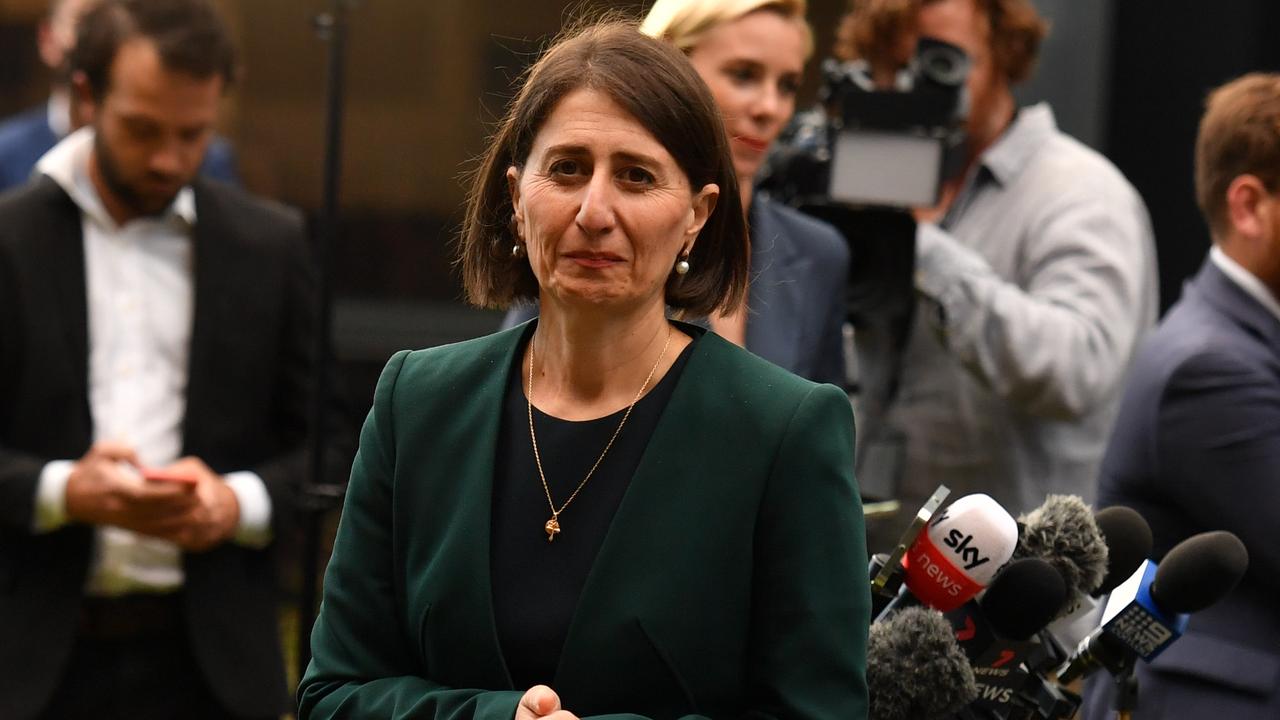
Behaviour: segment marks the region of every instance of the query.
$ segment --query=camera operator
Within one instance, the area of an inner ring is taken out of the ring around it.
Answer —
[[[1105,158],[1059,131],[1046,103],[1018,109],[1010,88],[1029,76],[1047,26],[1028,0],[857,0],[841,26],[842,60],[867,60],[878,85],[888,84],[913,55],[921,37],[953,44],[968,54],[966,142],[958,171],[942,181],[937,207],[915,209],[915,317],[901,353],[898,384],[884,415],[905,435],[897,495],[905,507],[917,507],[940,482],[959,494],[987,492],[1014,513],[1038,506],[1048,492],[1091,496],[1098,466],[1114,417],[1121,384],[1137,343],[1153,323],[1157,310],[1154,245],[1148,214],[1138,193]],[[895,356],[877,334],[858,336],[859,361],[865,376],[880,377],[875,365]],[[890,547],[909,519],[902,516],[871,526],[871,549]]]

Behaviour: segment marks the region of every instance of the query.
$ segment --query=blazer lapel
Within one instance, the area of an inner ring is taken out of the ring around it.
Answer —
[[[466,393],[452,406],[447,426],[441,425],[437,445],[444,452],[433,460],[433,472],[450,473],[454,476],[437,478],[422,487],[447,488],[450,494],[435,497],[439,511],[412,520],[420,525],[436,527],[435,539],[409,551],[421,555],[408,558],[409,568],[431,567],[430,572],[419,573],[419,593],[431,601],[432,646],[448,647],[449,677],[465,678],[479,687],[512,688],[513,684],[499,642],[494,611],[491,567],[492,496],[498,439],[509,372],[515,361],[515,354],[534,326],[531,322],[496,335],[481,360],[467,365],[475,371],[455,380]],[[415,500],[406,504],[414,507],[426,502]]]
[[[805,261],[797,252],[789,237],[780,231],[776,219],[764,201],[758,201],[752,211],[751,280],[748,298],[749,310],[746,331],[746,346],[754,353],[784,368],[797,368],[802,323],[795,319],[804,317],[802,281]]]
[[[1280,356],[1280,318],[1276,318],[1270,311],[1227,277],[1212,261],[1207,259],[1194,282],[1195,287],[1205,296],[1208,301],[1239,324],[1260,337],[1271,348]]]
[[[39,245],[43,274],[47,278],[54,295],[58,323],[64,329],[71,369],[81,396],[85,398],[86,410],[88,401],[88,319],[84,245],[81,213],[68,196],[51,179],[45,178],[40,182],[48,183],[47,217],[36,224],[47,234],[48,241]]]
[[[229,316],[234,300],[232,282],[235,270],[234,249],[227,246],[233,236],[225,227],[225,220],[209,195],[197,181],[193,186],[197,211],[193,234],[193,278],[194,294],[192,328],[188,364],[187,404],[183,434],[184,452],[193,452],[192,439],[202,437],[202,426],[209,414],[203,411],[218,391],[219,374],[215,372],[219,350],[216,340],[219,328],[226,328],[232,320]]]

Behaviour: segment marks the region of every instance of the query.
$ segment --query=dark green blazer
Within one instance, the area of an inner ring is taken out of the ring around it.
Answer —
[[[866,717],[865,650],[870,616],[862,508],[852,475],[853,419],[845,393],[798,378],[697,327],[681,326],[690,335],[700,335],[599,551],[576,609],[553,684],[565,708],[583,718],[802,718],[851,720]],[[491,491],[504,390],[528,325],[451,346],[395,355],[382,374],[357,455],[312,640],[313,659],[299,687],[300,718],[511,718],[524,688],[512,688],[495,631],[490,579]]]

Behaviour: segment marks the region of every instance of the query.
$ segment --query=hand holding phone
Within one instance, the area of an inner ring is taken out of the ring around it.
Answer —
[[[199,478],[193,473],[178,469],[168,468],[143,468],[142,475],[145,480],[155,482],[163,482],[174,483],[193,486],[199,483]]]

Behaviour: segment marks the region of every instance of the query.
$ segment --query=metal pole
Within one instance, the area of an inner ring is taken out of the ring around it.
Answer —
[[[310,457],[310,479],[302,494],[304,533],[297,639],[298,677],[304,672],[310,660],[310,636],[317,610],[322,526],[325,514],[339,503],[344,491],[344,483],[331,483],[325,475],[326,423],[330,405],[330,357],[332,310],[332,248],[337,240],[342,154],[347,12],[356,0],[332,0],[331,10],[316,17],[314,23],[317,33],[329,46],[327,70],[326,125],[322,204],[316,225],[316,253],[318,269],[318,297]]]

